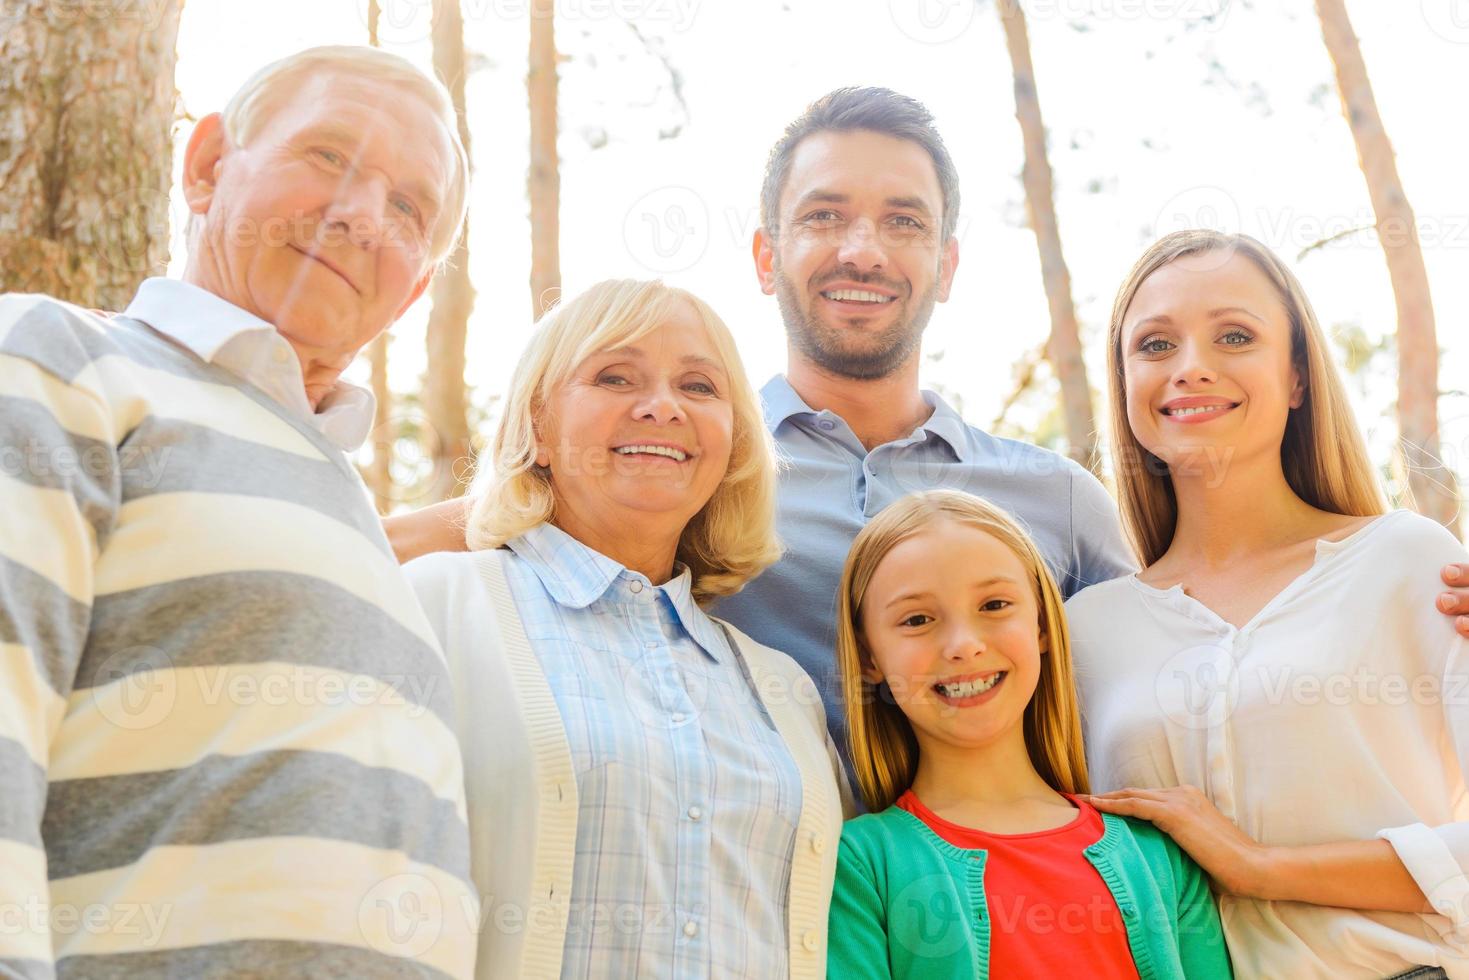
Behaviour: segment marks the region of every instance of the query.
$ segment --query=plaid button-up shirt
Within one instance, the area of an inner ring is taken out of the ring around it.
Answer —
[[[565,727],[577,778],[580,811],[562,977],[780,977],[788,974],[787,909],[794,840],[801,804],[800,774],[724,633],[691,599],[691,573],[683,567],[660,587],[546,523],[511,541],[505,572],[529,641],[542,666]]]

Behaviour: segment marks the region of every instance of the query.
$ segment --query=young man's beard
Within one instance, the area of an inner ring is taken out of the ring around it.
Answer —
[[[859,350],[849,348],[843,330],[831,328],[814,316],[808,316],[794,283],[777,267],[775,271],[777,300],[788,336],[800,353],[822,369],[836,376],[856,380],[873,380],[889,376],[901,367],[917,350],[936,301],[936,283],[932,284],[911,308],[905,307],[895,321],[879,335],[872,337],[873,345]]]

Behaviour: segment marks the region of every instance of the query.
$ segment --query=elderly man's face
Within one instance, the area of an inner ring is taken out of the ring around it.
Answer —
[[[195,259],[203,283],[225,299],[271,323],[298,349],[321,361],[346,360],[395,320],[422,291],[431,272],[430,242],[448,190],[452,148],[442,126],[420,99],[389,85],[344,75],[330,75],[313,79],[272,108],[245,146],[230,146],[218,130],[217,116],[201,121],[186,160],[185,189],[192,209],[204,215],[205,226]]]

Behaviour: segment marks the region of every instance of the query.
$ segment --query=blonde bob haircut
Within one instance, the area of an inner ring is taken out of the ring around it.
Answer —
[[[1023,733],[1030,760],[1046,783],[1060,793],[1089,793],[1089,785],[1068,632],[1061,593],[1035,544],[1008,513],[983,500],[958,490],[938,489],[909,494],[884,508],[856,537],[845,563],[838,592],[837,657],[848,727],[850,753],[862,798],[872,813],[888,808],[913,784],[920,752],[913,728],[886,684],[874,685],[863,674],[874,663],[861,626],[862,606],[873,577],[883,558],[898,544],[944,520],[964,525],[986,532],[1010,549],[1026,569],[1038,606],[1038,633],[1045,638],[1038,685],[1023,715]]]
[[[781,556],[775,529],[776,468],[774,446],[729,329],[709,306],[691,294],[658,281],[609,280],[593,286],[544,315],[517,365],[487,461],[492,468],[479,474],[465,536],[471,550],[495,548],[556,516],[550,471],[536,465],[536,422],[554,391],[570,379],[578,365],[595,353],[632,345],[667,321],[680,303],[692,307],[713,342],[728,377],[733,416],[731,453],[728,469],[717,490],[683,530],[675,557],[692,570],[692,595],[701,605],[734,592]]]
[[[452,99],[445,86],[400,55],[367,46],[332,45],[307,48],[267,65],[255,72],[233,95],[221,113],[223,132],[231,144],[244,147],[258,134],[269,114],[295,94],[310,78],[333,74],[351,76],[399,89],[416,97],[439,123],[447,139],[451,156],[446,185],[446,196],[430,234],[430,262],[440,264],[455,250],[468,206],[469,161],[460,133]]]
[[[1298,279],[1270,249],[1252,237],[1209,230],[1186,230],[1169,234],[1149,247],[1135,264],[1119,290],[1113,308],[1107,342],[1113,464],[1124,526],[1144,568],[1158,561],[1171,545],[1177,522],[1177,501],[1166,463],[1142,446],[1128,422],[1123,349],[1124,318],[1139,288],[1151,274],[1180,257],[1209,252],[1244,255],[1272,282],[1287,312],[1291,334],[1291,356],[1305,394],[1302,405],[1290,411],[1281,446],[1281,461],[1288,485],[1305,502],[1324,511],[1351,516],[1369,516],[1384,513],[1387,507],[1322,329]]]

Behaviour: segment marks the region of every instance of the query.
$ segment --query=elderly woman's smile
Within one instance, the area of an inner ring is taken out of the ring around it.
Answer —
[[[557,503],[555,522],[560,526],[676,539],[690,519],[703,508],[723,480],[729,465],[734,417],[727,370],[711,336],[693,307],[680,301],[657,326],[621,346],[593,352],[574,367],[569,378],[552,390],[539,417],[537,463],[548,468]]]
[[[687,462],[694,455],[683,447],[665,443],[640,442],[616,446],[612,449],[616,454],[626,457],[639,457],[668,460],[679,463]]]

